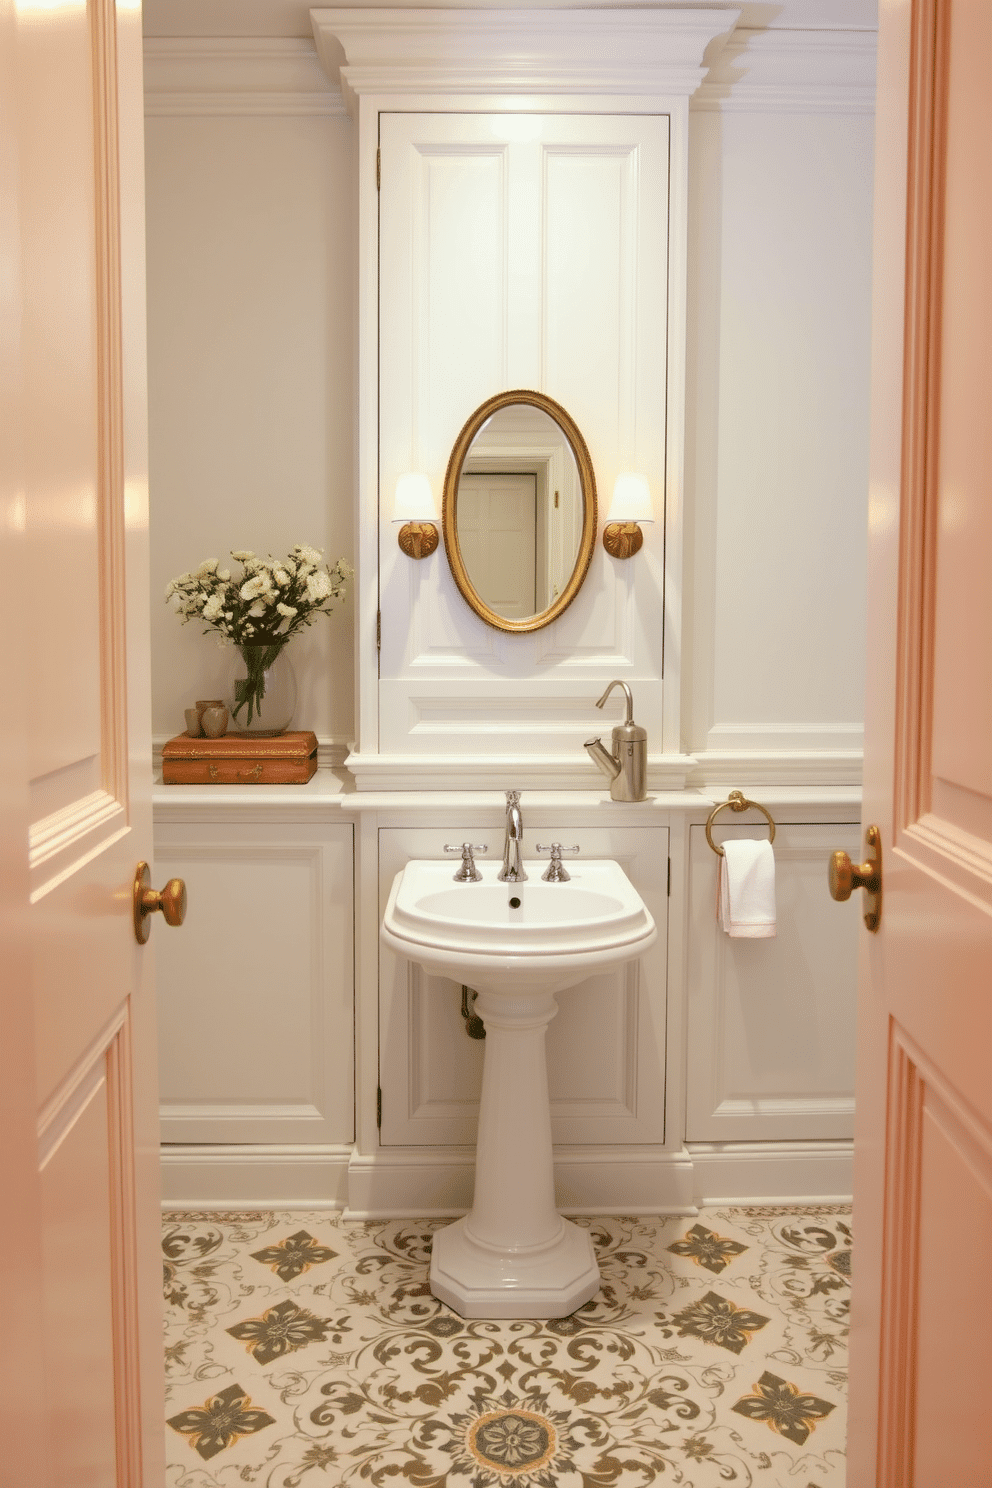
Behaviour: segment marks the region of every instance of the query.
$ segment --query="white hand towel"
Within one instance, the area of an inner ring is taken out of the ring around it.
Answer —
[[[718,915],[721,926],[729,936],[741,938],[767,938],[776,936],[775,868],[773,850],[769,841],[762,839],[736,839],[723,842],[724,853],[720,866],[719,904]]]

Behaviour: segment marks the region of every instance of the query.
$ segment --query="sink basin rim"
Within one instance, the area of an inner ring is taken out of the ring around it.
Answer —
[[[616,905],[616,912],[586,920],[550,919],[534,922],[432,916],[418,907],[426,896],[450,891],[453,904],[473,906],[471,895],[480,887],[495,886],[509,898],[517,886],[497,881],[498,864],[484,864],[482,884],[455,884],[452,879],[450,863],[431,860],[412,860],[394,879],[381,928],[382,939],[396,951],[425,965],[432,959],[438,967],[472,969],[487,967],[565,969],[580,959],[592,968],[635,958],[655,942],[657,931],[653,918],[619,864],[610,859],[590,859],[577,866],[572,880],[580,894],[592,891]],[[522,899],[540,898],[565,907],[573,890],[571,884],[550,884],[540,880],[541,862],[525,864],[530,878],[518,888]]]

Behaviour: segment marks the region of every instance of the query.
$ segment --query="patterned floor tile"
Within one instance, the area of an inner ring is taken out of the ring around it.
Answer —
[[[655,1483],[705,1488],[843,1488],[848,1294],[851,1250],[849,1211],[836,1205],[796,1210],[749,1207],[710,1209],[689,1218],[585,1219],[599,1258],[604,1284],[595,1298],[569,1318],[547,1321],[464,1321],[430,1295],[427,1278],[435,1222],[407,1221],[350,1224],[333,1213],[168,1214],[164,1224],[166,1323],[168,1488],[332,1488],[405,1484],[409,1488],[642,1488]]]

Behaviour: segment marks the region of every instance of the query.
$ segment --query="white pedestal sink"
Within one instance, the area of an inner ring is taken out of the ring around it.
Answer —
[[[545,1057],[545,1030],[557,1011],[555,994],[597,972],[640,956],[658,935],[652,917],[620,866],[609,859],[576,863],[566,884],[541,881],[542,863],[528,863],[525,883],[499,883],[496,864],[485,865],[481,883],[453,882],[451,862],[410,861],[393,883],[380,934],[386,945],[430,971],[477,989],[477,1008],[487,1032],[478,1130],[474,1203],[470,1214],[435,1234],[430,1275],[431,1292],[465,1318],[565,1317],[593,1296],[601,1281],[588,1233],[562,1218],[555,1209],[550,1114]]]

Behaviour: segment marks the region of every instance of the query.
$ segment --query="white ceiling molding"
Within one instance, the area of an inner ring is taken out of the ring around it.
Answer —
[[[753,29],[738,28],[715,58],[705,81],[691,101],[692,110],[792,113],[873,114],[875,103],[876,32],[872,31]]]
[[[695,92],[707,73],[702,60],[707,47],[733,30],[740,8],[674,9],[409,10],[315,9],[310,12],[317,49],[331,80],[339,79],[348,104],[363,93],[554,94],[685,97]]]
[[[145,38],[144,47],[145,117],[180,116],[314,115],[343,116],[346,112],[340,89],[330,82],[318,59],[312,40],[299,38],[239,38],[191,37],[183,38]]]

